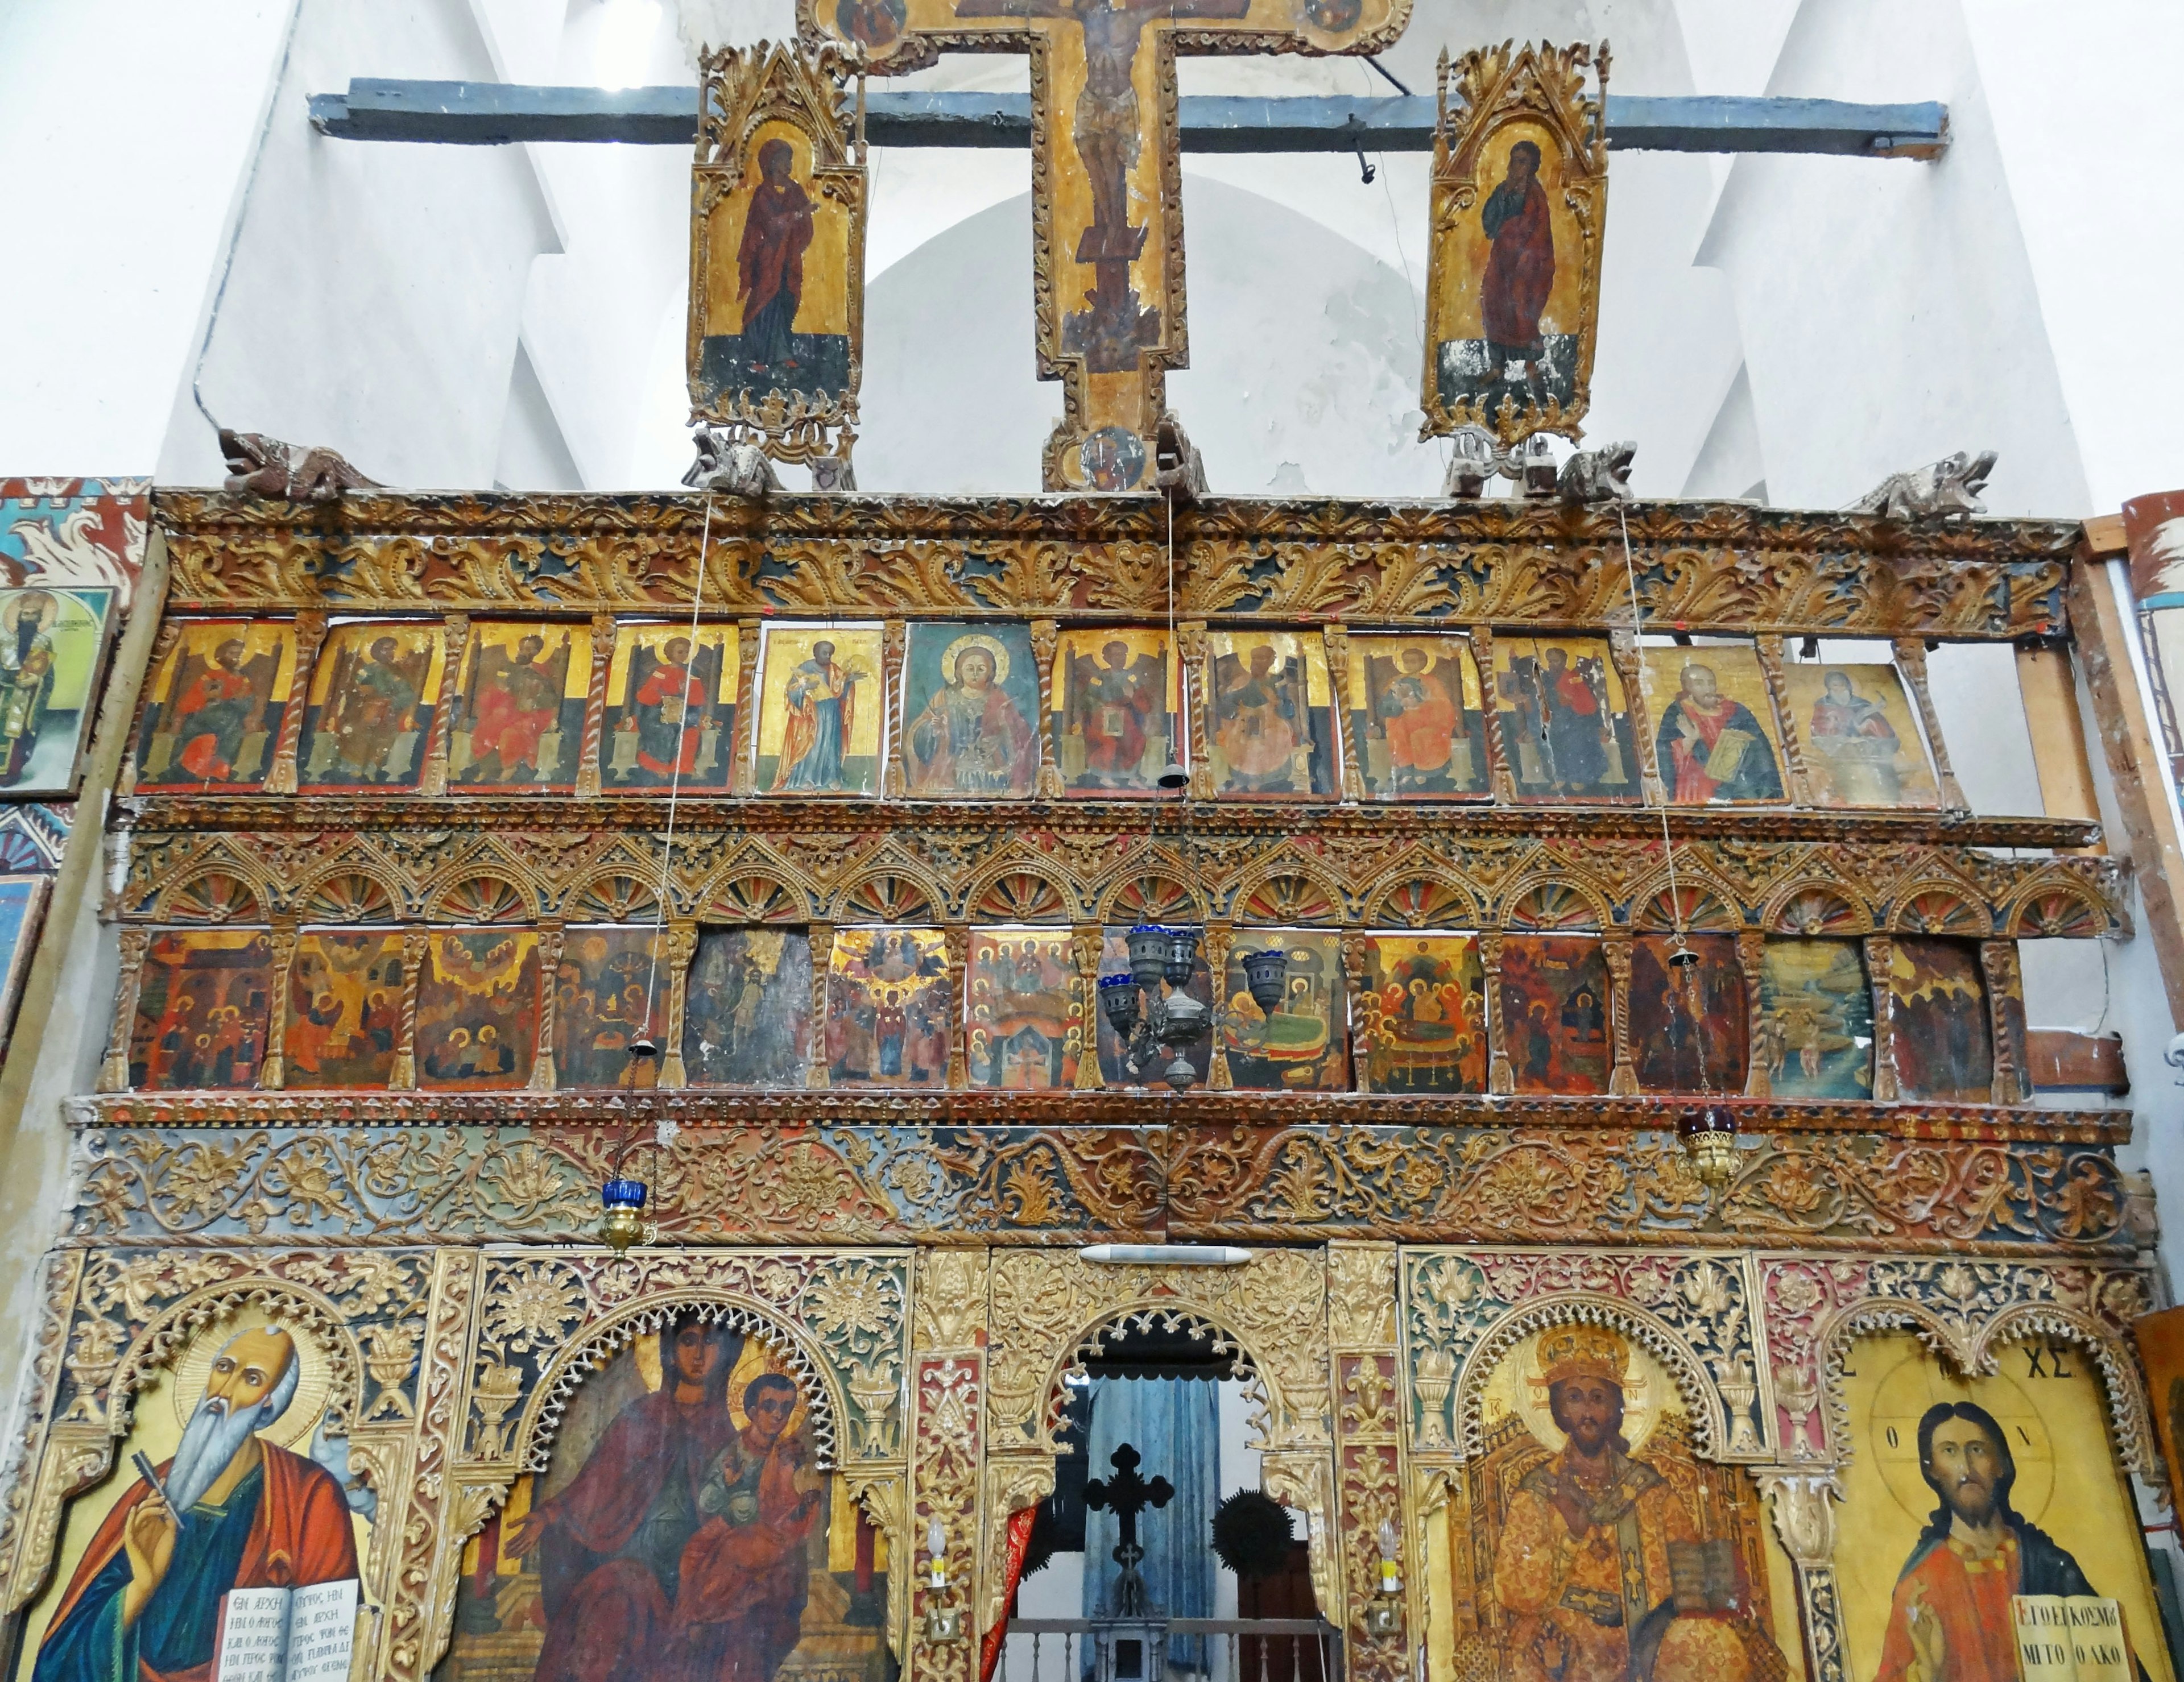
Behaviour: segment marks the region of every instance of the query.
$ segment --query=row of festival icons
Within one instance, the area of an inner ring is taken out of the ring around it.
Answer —
[[[1170,1078],[1167,1060],[1134,1056],[1132,1023],[1104,1005],[1138,966],[1130,930],[1111,927],[1087,942],[1066,927],[973,927],[952,962],[944,931],[928,927],[703,928],[688,947],[647,926],[431,930],[406,961],[402,929],[304,930],[279,965],[266,929],[183,929],[154,933],[121,1007],[129,1028],[109,1089],[612,1088],[629,1082],[634,1043],[664,1044],[663,1081],[693,1087],[1047,1090],[1145,1085]],[[1676,936],[1637,935],[1623,957],[1597,935],[1381,933],[1346,944],[1332,931],[1239,929],[1214,957],[1225,977],[1217,990],[1204,947],[1190,951],[1186,979],[1153,982],[1212,1033],[1172,1037],[1194,1083],[1256,1089],[1438,1094],[1764,1093],[1784,1098],[1988,1102],[1995,1083],[1996,1000],[1975,943],[1897,936],[1877,985],[1861,940],[1773,938],[1751,953],[1726,934],[1683,937],[1695,962],[1676,963]]]
[[[1366,633],[1212,628],[1181,661],[1158,627],[1071,627],[1055,633],[1046,668],[1028,625],[913,622],[894,661],[880,623],[765,624],[754,651],[754,723],[738,732],[744,634],[733,622],[625,622],[597,647],[588,622],[474,621],[454,658],[437,621],[337,622],[302,664],[293,621],[187,621],[151,681],[136,749],[139,792],[595,790],[956,799],[1150,796],[1172,761],[1191,766],[1194,793],[1214,797],[1932,807],[1943,804],[1918,699],[1891,663],[1774,663],[1752,642],[1640,646],[1620,664],[1606,637]]]

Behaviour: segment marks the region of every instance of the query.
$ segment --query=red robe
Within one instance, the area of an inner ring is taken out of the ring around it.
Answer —
[[[1536,180],[1529,184],[1521,210],[1501,223],[1492,238],[1492,249],[1482,284],[1481,298],[1484,332],[1490,343],[1510,347],[1530,347],[1540,340],[1540,318],[1548,301],[1556,270],[1548,202],[1544,189]]]
[[[1687,695],[1680,696],[1680,716],[1691,721],[1697,730],[1700,750],[1695,750],[1690,740],[1679,734],[1669,744],[1676,776],[1671,800],[1677,805],[1707,805],[1720,785],[1706,773],[1708,757],[1736,710],[1736,704],[1725,697],[1719,699],[1711,712],[1703,710]]]
[[[193,716],[209,706],[250,696],[254,693],[249,679],[216,666],[201,672],[189,685],[176,706],[176,716],[186,732]],[[226,781],[232,776],[231,766],[220,755],[219,737],[209,731],[187,734],[184,746],[176,758],[198,781]]]
[[[314,1462],[262,1439],[264,1488],[231,1589],[292,1587],[339,1581],[359,1575],[352,1523],[345,1497],[332,1475]],[[85,1591],[125,1546],[125,1529],[130,1517],[150,1493],[141,1479],[112,1507],[87,1546],[48,1626],[49,1642],[79,1610],[96,1615],[83,1601]],[[210,1682],[212,1663],[170,1674],[142,1669],[140,1682]],[[163,1483],[172,1464],[171,1458],[157,1468]]]
[[[1384,719],[1384,727],[1392,762],[1398,767],[1426,774],[1439,770],[1449,763],[1452,738],[1462,733],[1463,720],[1447,694],[1437,683],[1420,682],[1425,699],[1418,705]]]
[[[2014,1534],[1990,1557],[1978,1558],[1951,1540],[1943,1541],[1899,1579],[1893,1594],[1876,1682],[1904,1682],[1915,1654],[1908,1624],[1908,1609],[1914,1599],[1940,1622],[1949,1682],[2019,1682],[2011,1602],[2020,1581],[2020,1549]]]
[[[743,299],[745,326],[780,294],[800,298],[802,256],[814,237],[812,203],[801,187],[792,181],[777,190],[761,183],[753,195],[738,248],[738,289]]]

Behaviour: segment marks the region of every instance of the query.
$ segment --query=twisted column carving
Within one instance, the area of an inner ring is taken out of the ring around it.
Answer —
[[[825,1089],[830,1084],[827,1038],[828,982],[835,930],[832,923],[812,923],[808,936],[811,962],[811,1038],[807,1065],[806,1084],[809,1089]]]
[[[755,678],[760,638],[760,620],[747,617],[738,621],[738,656],[737,708],[733,740],[733,793],[745,798],[753,793],[753,751],[756,720]]]
[[[601,792],[600,760],[608,681],[616,632],[616,620],[610,613],[593,615],[591,623],[592,666],[588,682],[578,765],[574,786],[577,798],[594,798]]]
[[[1036,672],[1039,714],[1035,724],[1039,755],[1035,792],[1039,799],[1059,799],[1063,793],[1060,769],[1056,758],[1052,706],[1055,658],[1058,643],[1057,621],[1045,619],[1030,621],[1029,632]]]
[[[269,1012],[265,1051],[260,1061],[259,1083],[260,1089],[278,1090],[285,1085],[285,1034],[290,1001],[292,969],[298,943],[298,932],[293,918],[275,920],[270,933],[271,959],[269,979]]]
[[[1635,1095],[1640,1089],[1632,1060],[1630,1022],[1630,990],[1634,955],[1633,938],[1629,933],[1609,933],[1603,937],[1603,953],[1610,976],[1610,1016],[1612,1029],[1613,1062],[1607,1087],[1611,1095]]]
[[[294,621],[295,653],[289,693],[264,788],[270,794],[294,794],[298,787],[298,757],[309,684],[327,629],[326,613],[305,609],[298,612]]]
[[[1212,1003],[1208,1089],[1231,1090],[1233,1081],[1227,1055],[1228,997],[1227,972],[1228,962],[1234,936],[1234,924],[1227,920],[1215,920],[1206,924],[1205,943]]]
[[[967,1015],[966,984],[969,932],[967,924],[951,922],[943,926],[946,992],[950,1012],[950,1034],[945,1084],[949,1090],[962,1090],[967,1087]],[[998,1061],[1000,1053],[996,1046],[994,1055]]]
[[[1481,626],[1470,630],[1469,638],[1480,679],[1483,705],[1482,715],[1492,800],[1507,805],[1515,800],[1515,788],[1510,768],[1499,701],[1499,688],[1494,665],[1494,635],[1490,627]]]
[[[443,652],[441,692],[427,744],[418,792],[428,798],[438,798],[447,794],[450,744],[460,705],[460,677],[469,635],[470,618],[466,613],[448,614],[443,623]]]
[[[1070,933],[1076,977],[1084,1036],[1075,1077],[1076,1090],[1098,1090],[1103,1086],[1098,1053],[1100,1010],[1097,985],[1104,948],[1104,931],[1100,924],[1073,924]]]
[[[1980,954],[1986,980],[1992,1052],[1992,1102],[1997,1104],[2020,1104],[2031,1101],[2031,1081],[2022,1062],[2023,994],[2020,957],[2014,940],[1986,940],[1981,944]]]
[[[1513,1072],[1507,1050],[1507,1029],[1503,1019],[1503,1003],[1501,994],[1501,975],[1505,938],[1494,933],[1479,935],[1490,1048],[1488,1092],[1495,1095],[1509,1095],[1514,1093]]]
[[[541,998],[533,1064],[527,1086],[532,1089],[551,1090],[557,1085],[555,1055],[559,967],[565,939],[565,926],[556,920],[539,925],[539,967]]]
[[[882,760],[882,799],[898,801],[905,797],[906,780],[904,721],[903,670],[906,640],[906,621],[890,618],[883,626],[883,710],[884,736]]]
[[[1774,1057],[1780,1051],[1778,1027],[1765,1017],[1762,1005],[1762,983],[1765,945],[1765,936],[1757,930],[1743,930],[1736,935],[1736,955],[1746,996],[1748,1045],[1746,1096],[1771,1097],[1771,1071]]]
[[[420,984],[429,939],[428,930],[414,926],[404,931],[403,953],[403,993],[398,1044],[388,1083],[392,1089],[414,1089],[417,1085],[415,1072],[415,1042]]]

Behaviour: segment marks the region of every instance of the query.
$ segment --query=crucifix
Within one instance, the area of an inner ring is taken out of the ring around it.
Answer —
[[[1032,62],[1036,348],[1039,377],[1064,383],[1064,412],[1043,454],[1045,489],[1127,491],[1152,487],[1167,370],[1187,366],[1176,66],[1177,53],[1372,53],[1397,38],[1408,19],[1411,0],[798,0],[800,31],[861,49],[877,75],[921,68],[943,50],[1028,53]]]
[[[1156,1476],[1148,1482],[1138,1474],[1142,1458],[1133,1446],[1126,1443],[1117,1447],[1110,1457],[1117,1475],[1109,1479],[1088,1481],[1084,1499],[1089,1509],[1113,1511],[1118,1521],[1120,1540],[1110,1555],[1123,1568],[1114,1588],[1112,1615],[1119,1618],[1142,1618],[1150,1615],[1147,1585],[1138,1568],[1145,1554],[1137,1538],[1138,1514],[1148,1507],[1161,1509],[1174,1496],[1174,1489],[1164,1477]]]

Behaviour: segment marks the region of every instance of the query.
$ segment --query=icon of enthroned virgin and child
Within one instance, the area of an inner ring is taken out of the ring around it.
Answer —
[[[459,1592],[454,1643],[437,1675],[447,1682],[772,1682],[776,1677],[883,1677],[886,1562],[878,1537],[816,1463],[805,1386],[764,1340],[690,1312],[638,1339],[579,1388],[556,1439],[547,1473],[520,1480],[506,1508],[474,1543]]]

